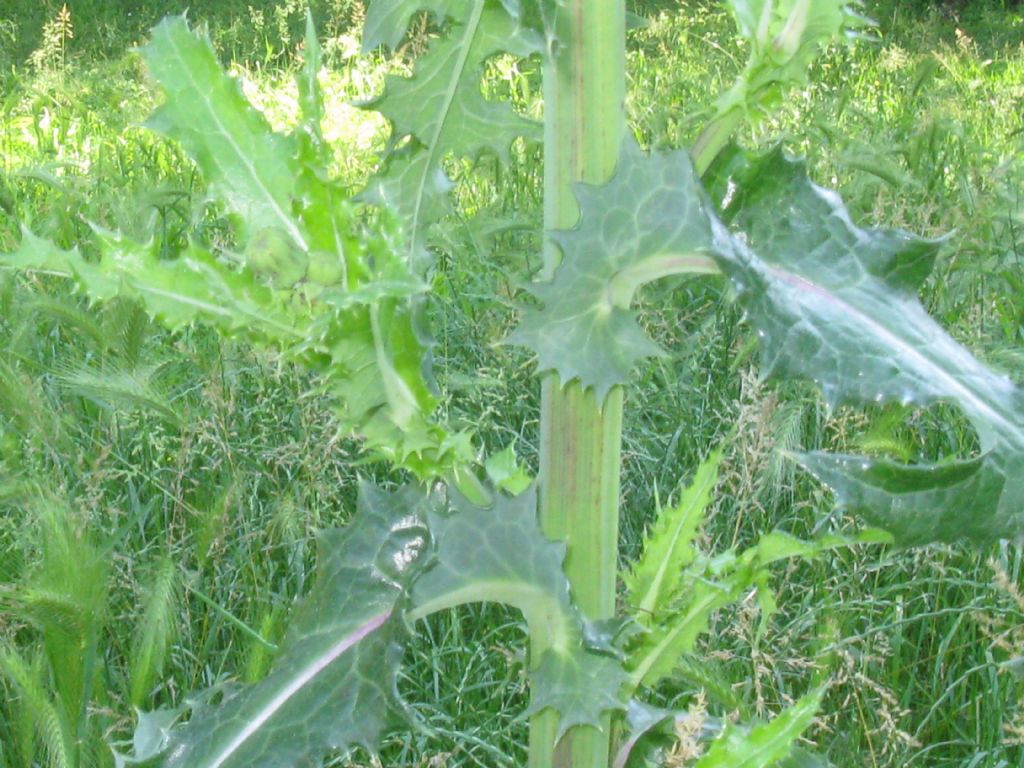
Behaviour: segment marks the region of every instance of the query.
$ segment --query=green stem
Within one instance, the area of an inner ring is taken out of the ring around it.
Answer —
[[[540,517],[546,536],[568,542],[565,569],[578,607],[591,619],[611,617],[614,612],[617,562],[619,475],[622,417],[622,390],[617,388],[602,403],[573,381],[563,389],[556,377],[549,374],[542,383],[540,470]],[[572,190],[575,182],[601,183],[612,176],[624,132],[623,104],[625,95],[625,0],[566,0],[556,13],[554,54],[547,63],[545,73],[545,226],[548,230],[572,227],[580,215]],[[608,768],[610,722],[606,721],[602,732],[590,727],[574,727],[554,746],[558,719],[552,712],[542,712],[531,719],[529,768]],[[536,660],[553,639],[533,632],[531,657]],[[558,254],[550,247],[544,261],[549,275],[557,265]]]
[[[743,123],[744,117],[743,111],[738,107],[734,107],[713,119],[702,131],[691,150],[691,158],[698,176],[702,177],[718,155],[726,146],[739,126]]]
[[[614,275],[610,282],[608,292],[608,301],[611,306],[628,309],[637,291],[644,285],[665,277],[684,274],[721,274],[721,271],[712,257],[699,253],[674,254],[670,253],[651,257]]]

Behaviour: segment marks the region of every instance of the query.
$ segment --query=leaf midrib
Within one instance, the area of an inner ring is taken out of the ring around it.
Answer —
[[[265,196],[276,216],[283,224],[297,245],[304,250],[308,250],[308,244],[293,220],[286,214],[258,174],[255,166],[242,150],[231,133],[222,122],[207,93],[194,78],[192,68],[188,63],[177,40],[169,30],[167,40],[178,66],[179,73],[183,73],[209,117],[258,188]]]

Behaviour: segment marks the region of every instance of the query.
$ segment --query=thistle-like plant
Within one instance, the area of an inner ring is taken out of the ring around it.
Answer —
[[[208,42],[176,17],[158,26],[141,54],[166,98],[147,126],[182,144],[234,224],[233,245],[217,248],[194,238],[174,260],[163,259],[154,245],[96,228],[97,261],[53,246],[26,230],[19,250],[3,258],[10,267],[64,273],[96,301],[130,294],[170,328],[201,321],[311,370],[346,428],[361,436],[368,453],[412,474],[414,482],[394,492],[364,485],[356,515],[346,528],[320,534],[317,584],[300,606],[269,674],[256,684],[197,694],[175,711],[142,715],[133,756],[118,755],[119,764],[203,767],[290,766],[360,746],[370,749],[408,717],[395,682],[404,644],[419,618],[466,602],[500,601],[520,609],[530,629],[531,766],[621,766],[638,758],[644,736],[674,715],[643,704],[645,694],[693,651],[713,612],[757,587],[762,610],[771,613],[770,566],[783,558],[808,558],[852,542],[841,537],[804,541],[772,531],[744,551],[704,552],[697,536],[714,487],[719,456],[711,455],[676,502],[664,508],[625,579],[625,616],[615,617],[617,512],[622,393],[634,368],[660,351],[638,324],[633,302],[644,284],[673,275],[724,273],[760,339],[764,375],[812,379],[831,405],[886,402],[957,404],[979,434],[979,455],[931,467],[812,452],[793,457],[836,490],[840,503],[878,527],[855,540],[893,539],[903,544],[1019,536],[1024,528],[1024,397],[1007,379],[985,368],[928,317],[915,296],[939,245],[902,232],[864,229],[853,224],[838,195],[811,184],[802,165],[776,151],[757,156],[729,146],[734,127],[770,108],[804,73],[818,47],[862,24],[848,3],[832,0],[728,0],[752,58],[692,152],[645,153],[622,134],[624,7],[613,0],[374,0],[366,15],[365,45],[397,47],[414,15],[425,12],[438,30],[408,78],[391,77],[373,107],[390,120],[392,137],[378,172],[357,198],[327,174],[328,152],[321,134],[320,52],[310,28],[299,86],[302,121],[291,134],[274,134],[219,67]],[[545,215],[549,238],[544,267],[510,342],[534,351],[543,380],[541,469],[536,484],[508,493],[508,470],[487,479],[470,434],[450,429],[435,414],[426,305],[436,225],[453,209],[446,160],[490,154],[502,161],[517,140],[545,143]],[[774,720],[752,728],[727,725],[697,764],[765,766],[787,759],[822,699],[822,685],[810,680],[808,694]],[[543,128],[481,93],[485,64],[498,53],[544,60],[546,102]]]

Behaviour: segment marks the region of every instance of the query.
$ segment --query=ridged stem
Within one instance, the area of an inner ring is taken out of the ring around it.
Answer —
[[[562,389],[557,377],[548,374],[542,384],[540,467],[540,512],[543,529],[550,538],[567,541],[566,570],[576,602],[586,616],[597,620],[614,614],[617,562],[619,484],[623,393],[616,387],[602,403],[574,382]],[[555,23],[555,46],[545,71],[545,227],[550,230],[573,227],[579,215],[572,187],[577,182],[601,183],[608,179],[614,170],[624,131],[623,105],[625,94],[625,9],[623,0],[564,0]],[[574,727],[554,746],[558,719],[548,711],[531,718],[529,768],[608,768],[610,723],[600,731],[591,727]],[[531,655],[536,662],[545,648],[545,637],[533,637]],[[558,254],[549,249],[545,261],[548,274],[557,266]]]

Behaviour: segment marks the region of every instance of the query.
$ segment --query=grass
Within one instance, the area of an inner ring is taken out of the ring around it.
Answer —
[[[0,459],[3,463],[0,532],[0,767],[112,765],[102,741],[128,733],[131,708],[177,704],[185,692],[232,677],[256,680],[267,668],[293,602],[313,578],[313,531],[347,518],[357,476],[378,471],[355,463],[359,447],[341,435],[301,374],[198,329],[176,335],[165,334],[126,302],[100,308],[71,303],[59,278],[0,275]],[[1021,764],[1019,685],[1000,665],[1020,647],[1022,563],[1019,548],[1006,544],[979,555],[943,547],[911,552],[864,550],[778,571],[779,613],[762,629],[752,600],[718,619],[703,661],[695,660],[658,694],[682,707],[702,688],[713,713],[769,714],[802,693],[815,666],[830,658],[835,682],[812,738],[837,766],[1009,766]],[[743,141],[760,146],[779,140],[807,157],[814,178],[840,188],[857,218],[938,235],[953,231],[924,298],[964,342],[1019,378],[1024,329],[1024,280],[1017,243],[1021,223],[1020,104],[1024,72],[1024,19],[994,2],[974,2],[959,11],[879,0],[871,10],[881,25],[878,43],[828,52],[809,81],[772,120],[749,131]],[[809,388],[760,383],[748,328],[717,282],[690,280],[652,287],[642,297],[648,331],[672,353],[640,372],[627,396],[622,525],[625,556],[635,552],[658,495],[665,499],[736,423],[706,541],[713,547],[737,546],[776,526],[799,534],[850,527],[853,522],[830,513],[830,499],[781,457],[791,447],[859,445],[909,456],[971,451],[973,438],[949,411],[829,414]],[[0,118],[0,249],[14,246],[22,222],[70,247],[80,242],[90,221],[139,233],[155,230],[170,253],[187,231],[219,238],[225,226],[204,198],[202,182],[176,149],[137,128],[153,101],[135,59],[124,52],[169,5],[139,0],[116,24],[84,2],[73,4],[72,37],[42,34],[60,6],[43,2],[0,29],[8,59]],[[442,233],[449,245],[435,276],[436,365],[447,417],[475,425],[488,452],[512,444],[535,467],[537,399],[528,358],[498,343],[513,322],[517,286],[536,266],[540,166],[537,152],[520,147],[512,176],[498,179],[489,161],[458,168],[461,210],[489,226],[471,227],[457,217]],[[394,738],[381,757],[384,765],[502,766],[523,764],[525,732],[519,617],[488,605],[432,619],[408,652],[403,686],[427,728]],[[631,124],[646,145],[684,146],[695,136],[714,89],[728,84],[742,59],[723,11],[713,3],[646,3],[651,24],[630,34]],[[263,18],[231,2],[192,5],[193,18],[207,18],[220,51],[276,126],[295,119],[290,80],[300,16],[298,3],[252,3]],[[336,171],[356,187],[383,141],[381,122],[341,105],[373,94],[386,70],[403,63],[353,56],[355,3],[316,4],[331,65],[324,83],[334,107],[326,133],[337,141]],[[498,65],[491,85],[536,109],[537,73]],[[66,576],[90,554],[97,566],[87,579]]]

